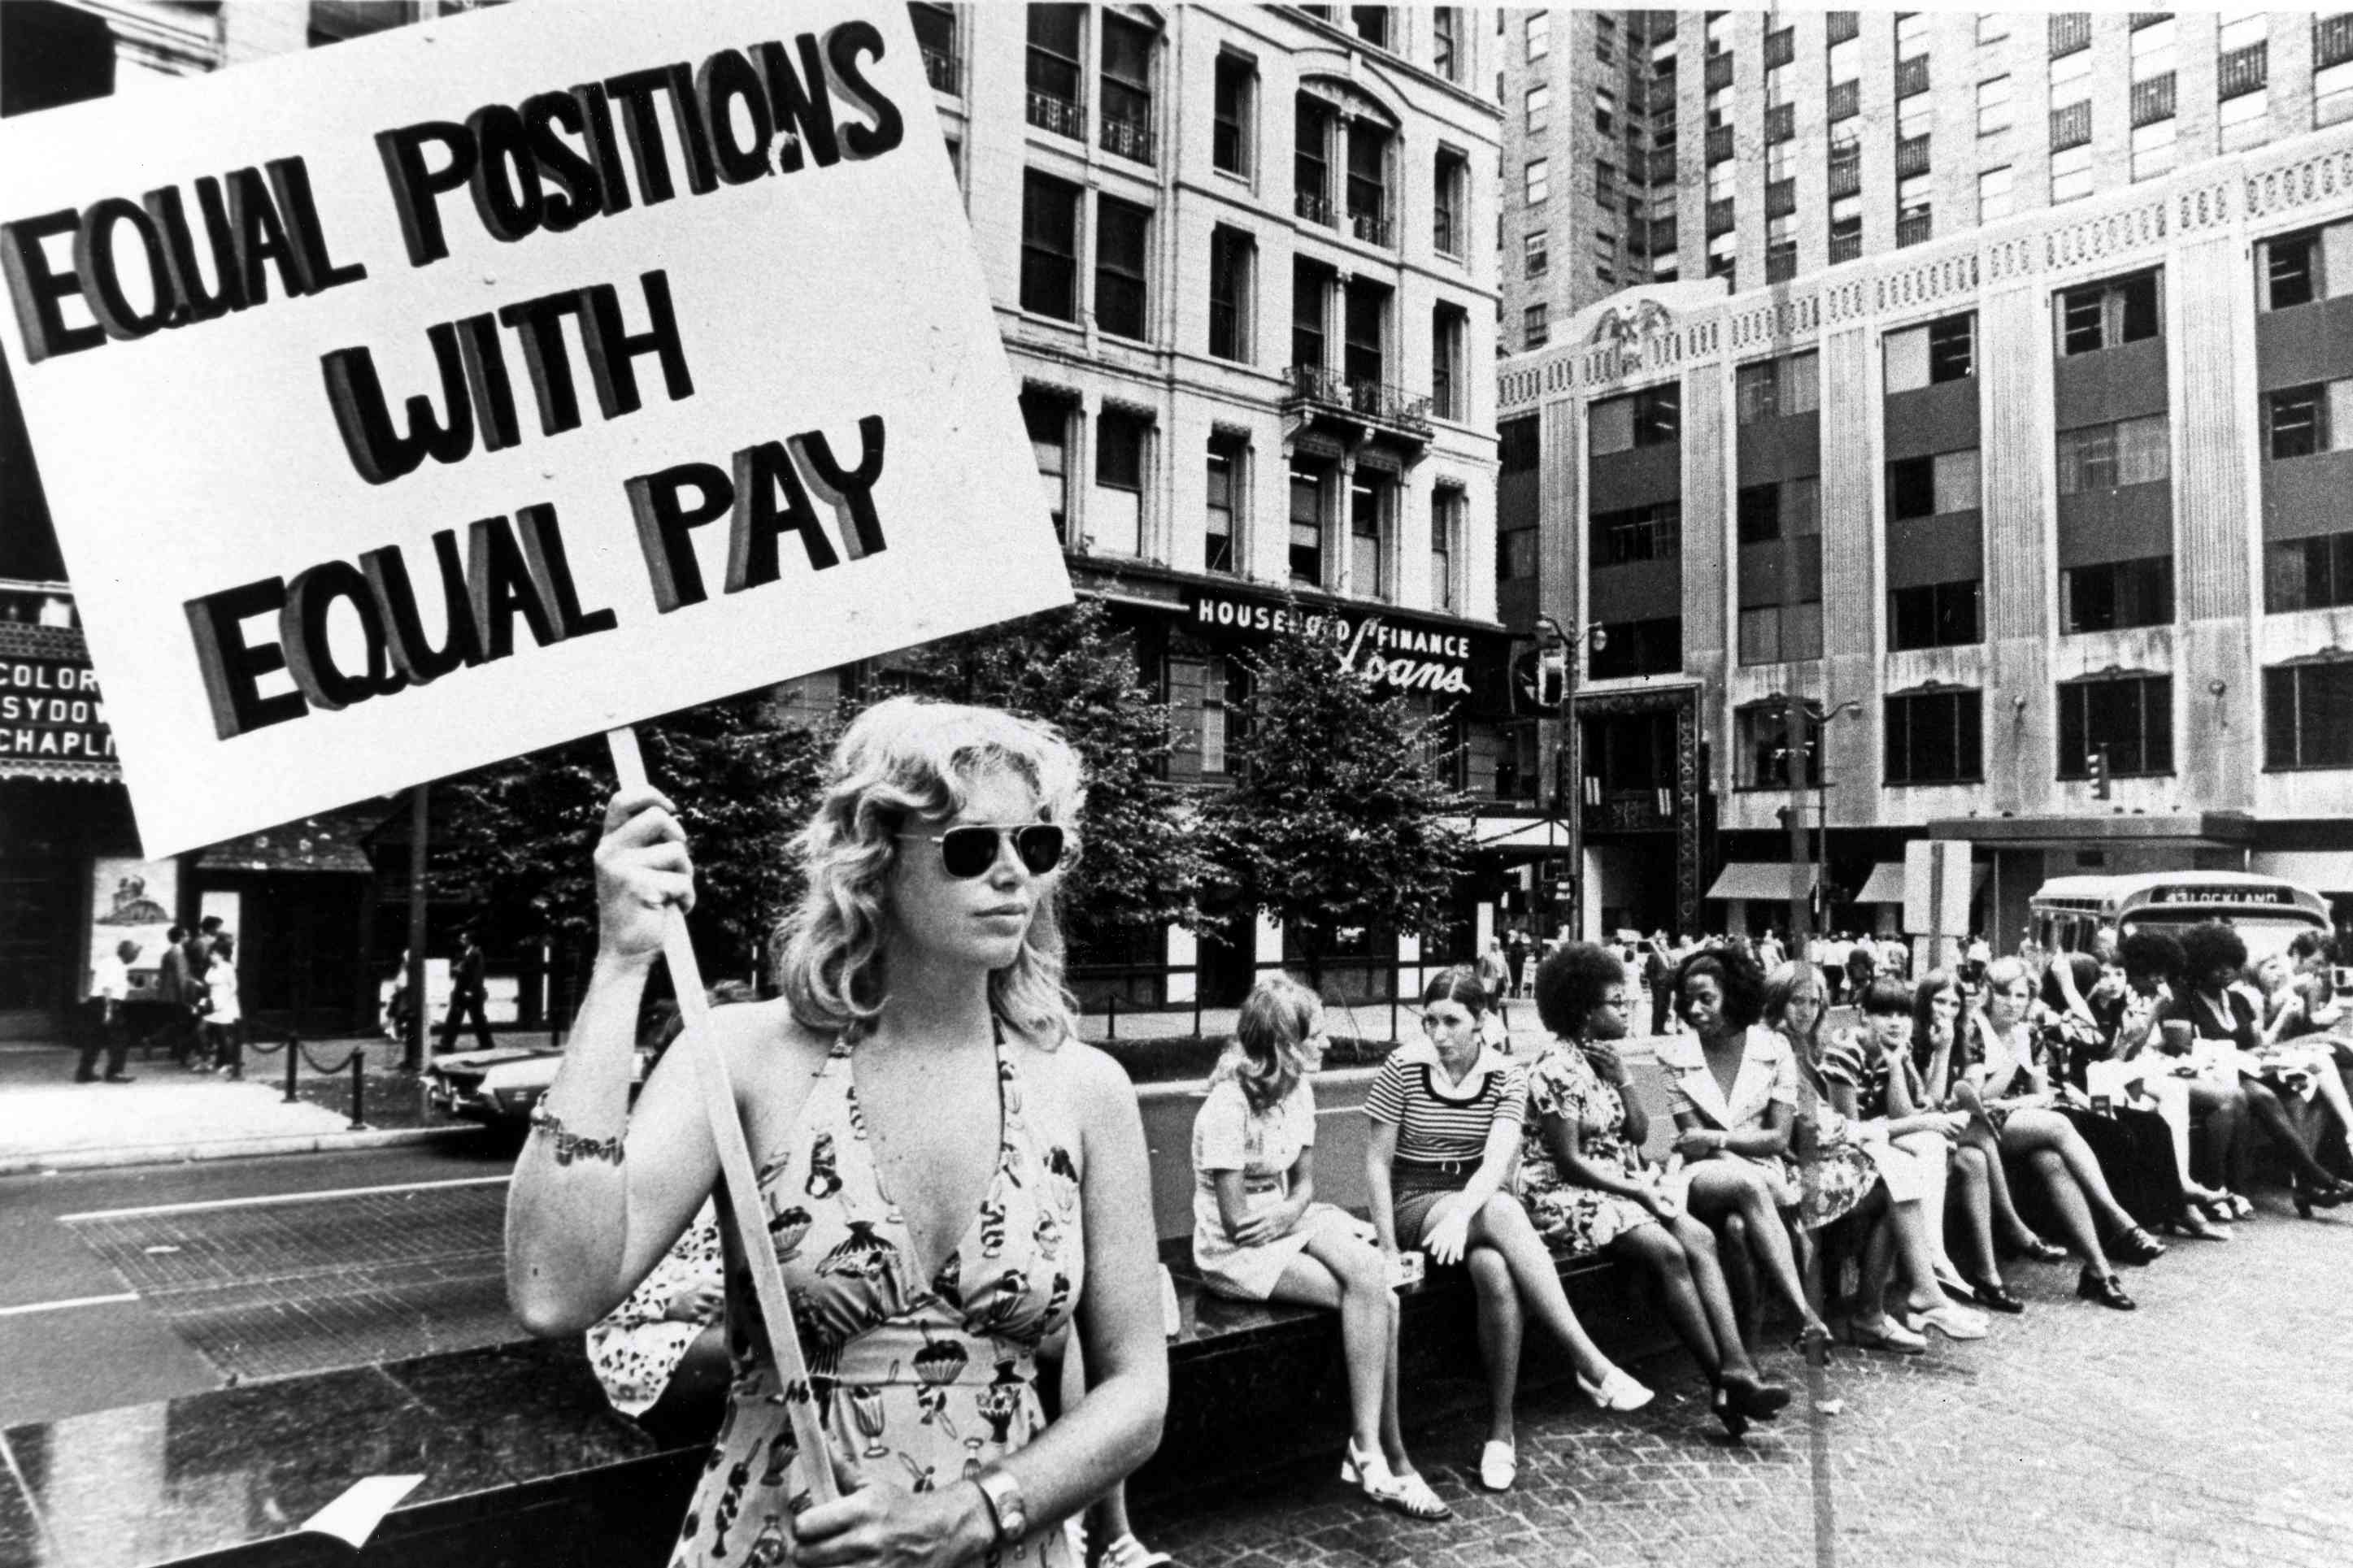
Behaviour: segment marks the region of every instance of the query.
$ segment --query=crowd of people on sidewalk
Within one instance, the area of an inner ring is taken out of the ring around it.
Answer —
[[[244,1024],[239,994],[235,938],[218,916],[205,916],[195,931],[175,923],[168,928],[151,994],[133,1000],[131,971],[143,954],[141,942],[126,938],[95,961],[74,1082],[101,1081],[96,1066],[100,1053],[106,1057],[103,1082],[124,1085],[135,1080],[126,1070],[129,1050],[134,1043],[167,1047],[173,1063],[188,1070],[242,1078]]]
[[[1156,1447],[1168,1390],[1147,1158],[1134,1090],[1107,1057],[1077,1040],[1055,923],[1059,879],[1079,851],[1080,766],[1051,727],[999,712],[898,697],[871,708],[844,732],[799,849],[807,891],[779,935],[779,998],[717,1009],[702,1045],[730,1076],[756,1190],[713,1204],[723,1159],[692,1073],[664,1060],[629,1109],[635,1019],[665,922],[694,900],[684,833],[666,799],[642,787],[615,796],[596,854],[600,956],[556,1082],[540,1102],[510,1191],[507,1278],[521,1321],[541,1334],[588,1334],[615,1403],[653,1420],[691,1379],[725,1408],[670,1562],[1156,1563],[1125,1521],[1124,1481]],[[1192,1261],[1207,1291],[1334,1311],[1346,1363],[1350,1424],[1338,1477],[1386,1510],[1432,1521],[1451,1512],[1405,1441],[1399,1285],[1458,1268],[1473,1300],[1490,1415],[1475,1473],[1499,1492],[1517,1480],[1516,1386],[1530,1323],[1567,1355],[1581,1395],[1610,1413],[1641,1410],[1655,1394],[1596,1344],[1562,1283],[1563,1259],[1597,1254],[1641,1272],[1708,1385],[1712,1418],[1735,1437],[1790,1405],[1757,1323],[1778,1309],[1810,1360],[1848,1346],[1894,1355],[1993,1336],[1993,1316],[2024,1310],[2003,1268],[2074,1263],[2080,1299],[2132,1311],[2121,1270],[2161,1258],[2168,1236],[2217,1241],[2250,1216],[2254,1132],[2281,1141],[2302,1210],[2342,1204],[2352,1060],[2318,944],[2250,975],[2236,932],[2216,926],[2133,937],[2043,965],[1981,953],[1913,980],[1876,951],[1846,975],[1859,1026],[1827,1020],[1841,984],[1811,959],[1722,941],[1676,954],[1663,986],[1679,1030],[1653,1045],[1674,1132],[1662,1161],[1627,1053],[1648,987],[1625,951],[1563,941],[1521,973],[1549,1039],[1525,1055],[1487,1024],[1515,979],[1476,963],[1441,972],[1419,996],[1419,1037],[1391,1050],[1368,1088],[1363,1215],[1318,1196],[1314,1079],[1327,1037],[1323,1001],[1295,979],[1267,976],[1249,994],[1193,1126]],[[774,1353],[754,1277],[766,1268],[792,1309],[798,1356]],[[734,1204],[751,1205],[765,1231],[738,1232]]]

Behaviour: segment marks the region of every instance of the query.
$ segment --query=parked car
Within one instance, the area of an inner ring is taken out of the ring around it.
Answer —
[[[428,1105],[459,1117],[520,1131],[540,1099],[553,1081],[564,1055],[562,1048],[546,1047],[505,1047],[437,1056],[424,1071]],[[657,1052],[642,1046],[636,1052],[630,1088],[632,1103],[652,1067]]]

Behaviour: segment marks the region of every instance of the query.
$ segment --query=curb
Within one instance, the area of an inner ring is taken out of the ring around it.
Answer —
[[[483,1137],[492,1131],[484,1125],[393,1129],[221,1139],[27,1154],[0,1154],[0,1176],[371,1149]]]

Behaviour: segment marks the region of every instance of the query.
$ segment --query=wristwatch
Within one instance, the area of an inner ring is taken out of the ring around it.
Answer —
[[[990,1509],[999,1549],[1019,1542],[1029,1532],[1028,1507],[1018,1480],[1007,1470],[994,1465],[983,1468],[972,1478]]]

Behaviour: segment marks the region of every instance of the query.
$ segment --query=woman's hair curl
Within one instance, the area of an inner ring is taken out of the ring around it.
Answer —
[[[962,811],[976,781],[994,771],[1009,771],[1036,794],[1039,819],[1066,829],[1065,871],[1077,858],[1085,784],[1077,754],[1053,726],[997,710],[900,695],[870,707],[850,723],[835,749],[817,810],[798,837],[796,850],[807,880],[800,905],[781,921],[774,937],[779,986],[795,1017],[814,1031],[856,1035],[870,1027],[889,996],[885,958],[891,872],[902,852],[929,852],[930,846],[911,847],[898,836]],[[1060,908],[1063,878],[1050,878],[1015,960],[988,979],[992,1008],[1008,1021],[1052,1043],[1077,1032],[1073,1000],[1065,988]]]
[[[1235,1047],[1229,1070],[1254,1112],[1262,1113],[1289,1097],[1305,1071],[1299,1049],[1322,1003],[1312,989],[1289,974],[1278,973],[1259,979],[1240,1006],[1235,1029]]]

